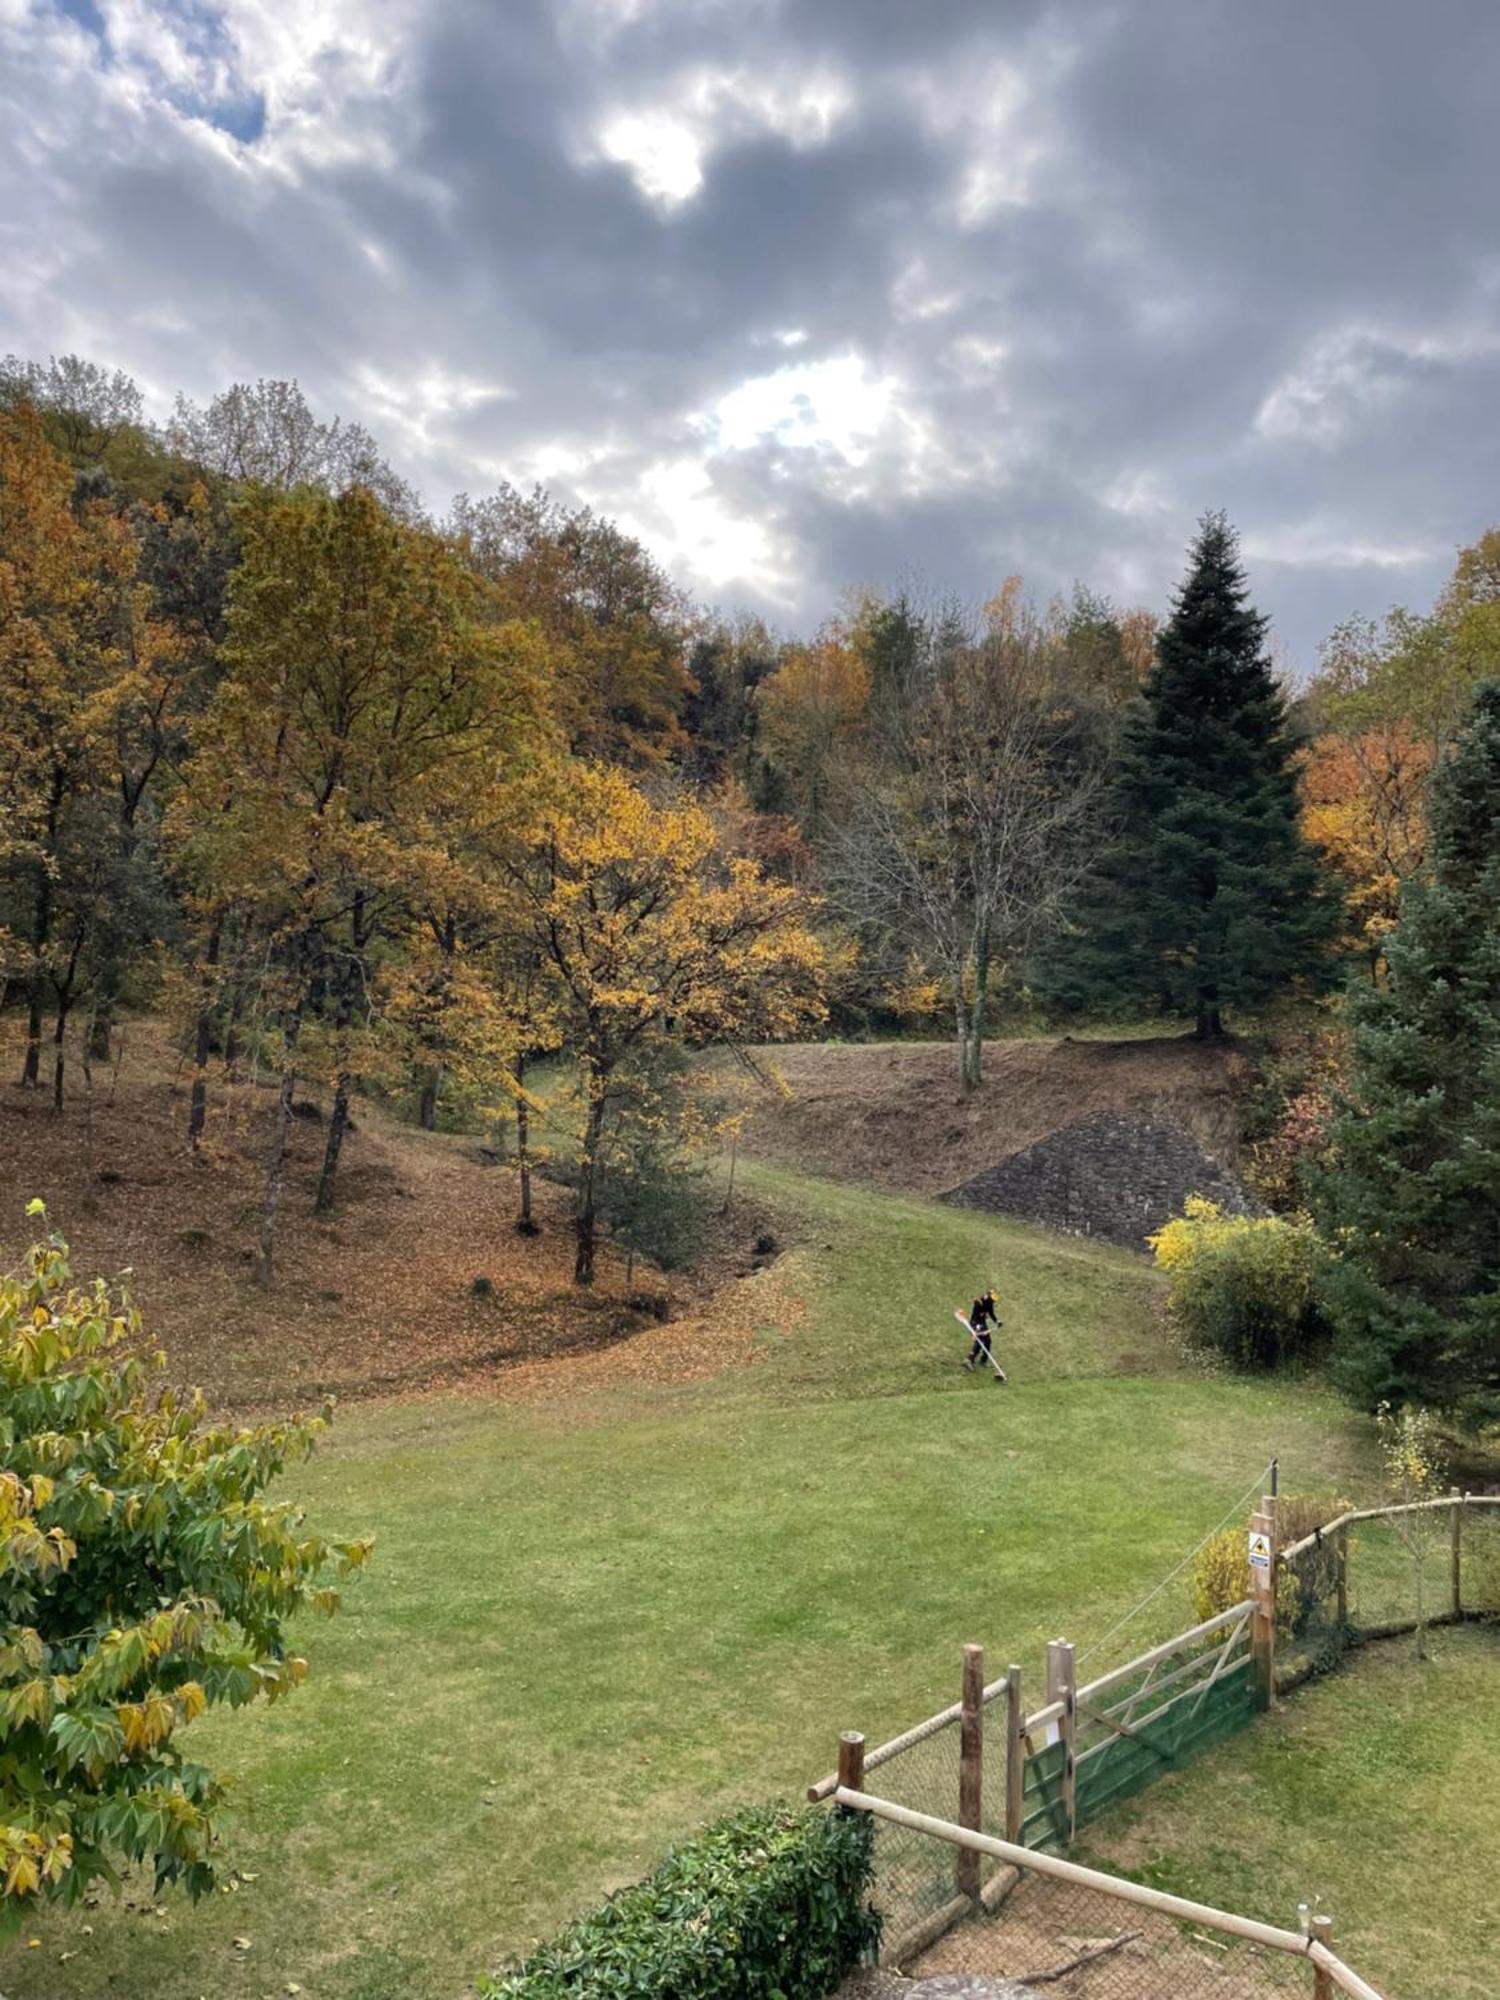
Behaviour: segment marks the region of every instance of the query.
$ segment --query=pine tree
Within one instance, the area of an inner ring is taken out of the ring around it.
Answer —
[[[1387,982],[1355,998],[1350,1091],[1333,1126],[1334,1161],[1313,1190],[1319,1218],[1341,1254],[1335,1278],[1336,1370],[1346,1388],[1365,1403],[1427,1401],[1481,1424],[1500,1415],[1500,680],[1477,689],[1468,721],[1432,780],[1429,869],[1402,888],[1397,926],[1387,939]]]
[[[1297,981],[1317,983],[1332,977],[1331,940],[1340,925],[1336,897],[1319,859],[1300,833],[1294,762],[1297,746],[1264,651],[1265,620],[1249,605],[1235,534],[1221,514],[1204,518],[1171,618],[1161,631],[1143,701],[1125,729],[1113,812],[1118,834],[1089,885],[1076,916],[1074,937],[1041,981],[1072,1006],[1155,1006],[1193,1014],[1200,1037],[1220,1034],[1224,1007],[1263,1002]]]

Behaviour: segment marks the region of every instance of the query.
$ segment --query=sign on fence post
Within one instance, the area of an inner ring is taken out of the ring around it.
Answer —
[[[982,1646],[971,1644],[964,1646],[961,1693],[958,1825],[982,1833],[982,1791],[984,1655]],[[956,1883],[958,1894],[977,1899],[981,1885],[981,1856],[977,1851],[959,1848],[956,1863]]]
[[[1250,1519],[1248,1550],[1251,1601],[1251,1646],[1257,1705],[1262,1710],[1270,1709],[1274,1696],[1275,1611],[1277,1554],[1276,1543],[1276,1496],[1267,1495],[1262,1498],[1261,1510]]]

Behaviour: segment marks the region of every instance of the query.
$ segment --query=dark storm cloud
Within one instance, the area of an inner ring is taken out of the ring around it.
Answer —
[[[1225,504],[1243,528],[1257,590],[1299,666],[1339,617],[1431,595],[1453,553],[1500,512],[1492,415],[1500,361],[1500,247],[1495,222],[1500,15],[1479,0],[1421,10],[1383,0],[1247,7],[1235,0],[509,0],[305,0],[156,0],[0,0],[0,116],[1,346],[79,348],[137,371],[159,402],[176,386],[202,396],[233,376],[296,372],[319,401],[366,421],[431,498],[537,475],[638,525],[695,589],[812,624],[848,583],[926,577],[934,588],[980,598],[1017,570],[1043,595],[1080,575],[1122,597],[1161,602],[1198,512]]]

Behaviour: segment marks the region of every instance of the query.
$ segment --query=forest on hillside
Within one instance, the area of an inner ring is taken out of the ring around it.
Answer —
[[[316,417],[294,382],[240,384],[155,426],[130,379],[73,356],[0,365],[0,980],[24,1031],[18,1085],[66,1116],[131,1010],[165,1016],[191,1073],[181,1140],[199,1151],[220,1079],[247,1063],[274,1082],[255,1270],[270,1285],[295,1093],[310,1080],[330,1103],[316,1205],[333,1205],[352,1099],[378,1090],[426,1126],[473,1106],[513,1127],[525,1211],[536,1066],[562,1075],[579,1281],[589,1284],[605,1227],[654,1254],[691,1153],[722,1129],[723,1111],[694,1087],[691,1055],[823,1032],[951,1035],[958,1088],[980,1082],[986,1033],[1006,1016],[1177,1017],[1208,1038],[1252,1014],[1306,1002],[1260,1106],[1258,1170],[1272,1204],[1295,1209],[1330,1138],[1351,1059],[1346,990],[1390,994],[1389,952],[1408,888],[1433,874],[1433,790],[1500,660],[1500,529],[1480,534],[1432,608],[1342,625],[1304,687],[1278,682],[1230,524],[1205,515],[1171,606],[1117,607],[1086,586],[1042,606],[1011,576],[979,607],[862,581],[811,638],[687,602],[642,544],[590,511],[503,486],[432,519],[359,425]]]

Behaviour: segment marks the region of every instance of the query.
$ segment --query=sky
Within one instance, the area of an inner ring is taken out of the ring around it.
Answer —
[[[1318,640],[1349,614],[1430,602],[1460,546],[1500,519],[1500,8],[1485,0],[693,0],[0,0],[0,352],[77,352],[134,374],[160,417],[179,389],[200,400],[234,380],[296,376],[319,412],[361,420],[429,504],[533,481],[620,519],[698,598],[809,632],[853,586],[909,584],[979,602],[1014,572],[1043,600],[1078,577],[1122,603],[1164,604],[1199,514],[1223,506],[1240,529],[1254,592],[1294,673],[1314,665]]]

